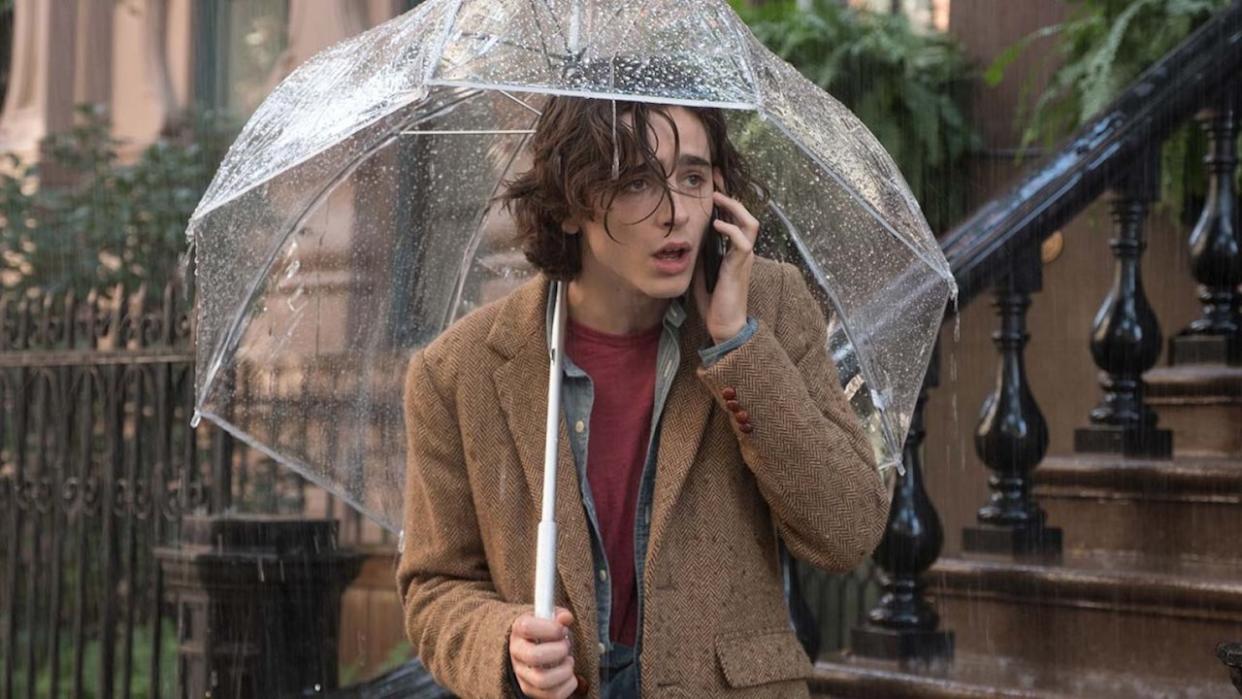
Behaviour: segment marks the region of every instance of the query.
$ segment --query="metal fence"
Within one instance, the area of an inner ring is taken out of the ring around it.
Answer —
[[[300,512],[307,505],[307,486],[300,477],[238,444],[206,422],[191,430],[194,355],[189,307],[180,285],[173,283],[153,294],[148,288],[96,290],[84,298],[42,293],[0,297],[0,579],[0,697],[151,697],[172,695],[178,637],[153,549],[177,541],[179,522],[185,514],[224,511]],[[342,508],[327,497],[319,514],[333,514]]]
[[[221,480],[223,436],[188,428],[193,382],[189,319],[176,287],[152,299],[144,287],[131,294],[121,287],[82,298],[36,294],[0,299],[0,558],[5,564],[0,587],[3,669],[0,692],[5,697],[155,695],[175,641],[161,620],[162,584],[151,548],[175,538],[177,522],[185,512],[210,509],[229,485]]]

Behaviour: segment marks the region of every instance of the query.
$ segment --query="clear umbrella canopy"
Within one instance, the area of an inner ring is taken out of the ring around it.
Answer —
[[[188,232],[196,246],[197,412],[351,502],[390,530],[399,527],[405,462],[401,386],[408,357],[467,312],[504,295],[533,274],[515,242],[512,221],[492,200],[509,178],[529,166],[524,147],[548,94],[727,108],[731,138],[772,194],[760,239],[760,254],[800,265],[831,319],[827,338],[845,391],[872,439],[881,468],[896,466],[943,312],[956,287],[938,246],[891,158],[853,114],[761,45],[723,0],[585,2],[581,0],[429,0],[413,11],[316,55],[277,87],[245,126],[192,218]]]

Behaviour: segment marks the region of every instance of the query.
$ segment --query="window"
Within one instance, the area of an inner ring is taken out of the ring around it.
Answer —
[[[244,119],[254,111],[275,85],[277,64],[288,43],[289,0],[249,0],[245,2],[232,2],[228,0],[203,0],[196,4],[196,25],[200,28],[197,38],[199,49],[196,53],[196,93],[198,105],[202,108],[216,110]]]
[[[891,14],[904,14],[915,28],[925,31],[947,31],[948,27],[950,0],[848,0],[851,6],[863,8],[876,12]]]

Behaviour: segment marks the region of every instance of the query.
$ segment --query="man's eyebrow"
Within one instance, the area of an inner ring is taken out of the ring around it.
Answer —
[[[683,154],[678,159],[677,163],[679,167],[701,167],[710,168],[712,163],[700,156],[692,154]]]

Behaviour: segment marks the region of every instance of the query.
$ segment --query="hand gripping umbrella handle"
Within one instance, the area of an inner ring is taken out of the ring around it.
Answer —
[[[550,360],[551,364],[548,389],[548,406],[545,437],[544,478],[541,511],[541,519],[538,529],[535,580],[535,616],[544,619],[554,619],[556,544],[556,526],[555,515],[558,444],[563,366],[563,350],[567,310],[566,305],[566,282],[554,282],[551,291],[556,294]]]

